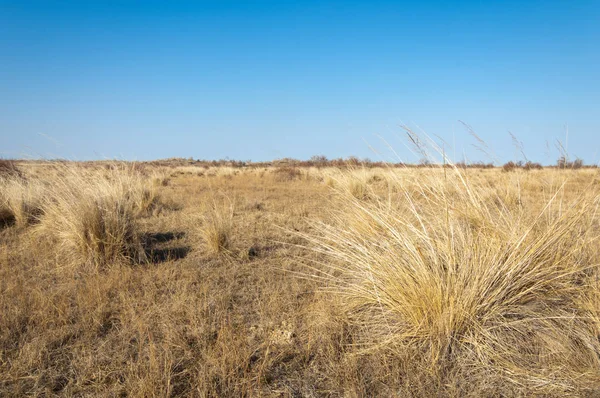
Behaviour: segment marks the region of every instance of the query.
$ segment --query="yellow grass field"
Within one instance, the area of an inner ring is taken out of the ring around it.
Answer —
[[[18,162],[18,173],[7,171],[0,177],[0,397],[41,396],[221,397],[262,396],[269,397],[600,396],[600,354],[599,225],[600,171],[596,169],[514,170],[463,168],[380,168],[208,167],[109,162]]]

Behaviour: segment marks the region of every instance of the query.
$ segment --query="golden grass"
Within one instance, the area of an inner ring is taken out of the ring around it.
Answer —
[[[139,170],[128,164],[85,165],[70,163],[58,165],[20,165],[29,183],[42,187],[36,224],[0,226],[0,396],[531,396],[592,396],[600,391],[600,303],[597,267],[599,257],[597,208],[600,176],[596,170],[525,170],[383,169],[372,170],[302,169],[302,178],[282,179],[274,169],[162,168]]]
[[[125,262],[139,262],[144,260],[145,254],[141,244],[136,217],[141,214],[145,214],[156,201],[152,186],[140,175],[135,171],[116,166],[99,172],[90,172],[73,167],[61,167],[59,174],[48,188],[42,207],[42,215],[36,231],[40,238],[47,238],[56,244],[56,251],[62,256],[66,267],[97,270]]]
[[[45,188],[39,181],[25,179],[17,175],[0,177],[0,223],[5,224],[15,223],[17,227],[23,227],[35,221],[40,212],[40,207]]]
[[[490,196],[488,188],[469,183],[462,171],[455,169],[450,177],[434,171],[428,179],[417,183],[418,195],[403,190],[395,197],[382,199],[375,203],[359,202],[351,191],[335,223],[318,225],[321,234],[307,237],[329,260],[320,260],[316,275],[327,282],[328,288],[343,295],[346,309],[359,327],[364,328],[365,345],[403,352],[420,352],[428,369],[436,375],[452,366],[487,367],[493,364],[493,370],[506,376],[518,374],[521,382],[537,383],[545,372],[556,373],[569,380],[582,372],[600,378],[597,361],[588,367],[575,366],[572,355],[593,359],[600,354],[600,345],[583,338],[591,314],[577,307],[575,301],[586,289],[586,274],[596,266],[586,261],[590,245],[597,241],[598,234],[595,230],[598,195],[582,195],[575,203],[560,203],[561,190],[557,192],[541,213],[526,213],[504,192],[494,193],[494,201],[485,200]],[[541,361],[535,352],[555,353],[553,362]],[[580,338],[580,352],[569,351],[575,343],[571,340]],[[546,382],[549,389],[558,387],[552,382],[558,378],[555,374]],[[532,360],[522,360],[526,352],[532,353]],[[552,339],[546,339],[550,330],[553,334]]]
[[[206,251],[212,254],[222,254],[228,252],[231,246],[231,236],[233,228],[233,203],[219,203],[214,200],[207,212],[203,215],[199,229],[199,233],[203,241]]]

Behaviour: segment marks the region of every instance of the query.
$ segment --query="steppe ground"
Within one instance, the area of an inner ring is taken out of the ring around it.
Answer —
[[[106,162],[94,164],[19,162],[18,171],[3,178],[0,241],[0,396],[296,396],[600,396],[600,307],[597,295],[598,231],[596,212],[600,190],[600,172],[595,169],[565,170],[522,170],[438,168],[360,169],[272,167],[248,168],[179,166],[175,167]],[[99,179],[113,187],[118,174],[129,177],[107,196],[102,194]],[[90,201],[82,210],[77,201]],[[129,190],[143,185],[135,195]],[[90,225],[80,224],[89,215]]]

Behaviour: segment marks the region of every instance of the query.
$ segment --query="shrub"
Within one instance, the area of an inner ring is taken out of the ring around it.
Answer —
[[[310,158],[310,163],[318,168],[321,168],[327,166],[328,160],[326,156],[322,155],[315,155]]]
[[[543,167],[540,163],[536,163],[529,161],[527,161],[523,167],[523,169],[527,171],[532,170],[539,170],[543,169]]]
[[[512,161],[509,161],[502,166],[502,171],[505,172],[511,172],[515,170],[520,167],[518,164]]]
[[[584,163],[582,159],[578,158],[574,161],[569,161],[566,156],[561,156],[557,161],[557,167],[560,169],[579,169],[583,167]]]

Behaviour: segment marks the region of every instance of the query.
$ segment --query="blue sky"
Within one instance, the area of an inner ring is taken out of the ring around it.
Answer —
[[[378,158],[368,144],[388,154],[379,136],[385,138],[406,162],[419,160],[407,149],[400,125],[404,123],[444,138],[453,148],[448,151],[474,160],[490,160],[471,145],[475,142],[458,121],[469,123],[497,154],[501,162],[517,158],[508,131],[522,141],[528,158],[547,163],[555,162],[555,139],[565,140],[565,126],[569,126],[568,152],[591,163],[600,161],[600,1],[361,1],[128,1],[0,1],[0,157],[62,157],[77,160],[111,158],[142,160],[180,156],[207,159],[267,160],[284,157],[306,158],[316,154]]]

